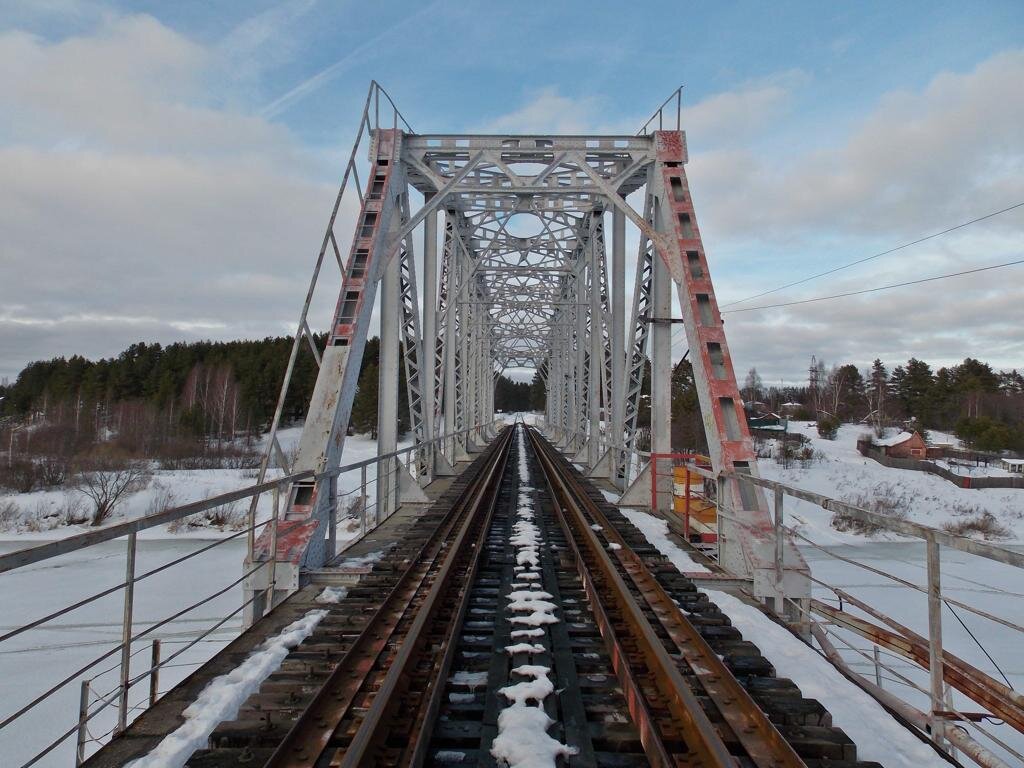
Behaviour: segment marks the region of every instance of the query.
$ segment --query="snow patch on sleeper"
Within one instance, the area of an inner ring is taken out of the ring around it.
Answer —
[[[324,610],[313,610],[286,627],[277,635],[265,641],[240,665],[230,672],[211,681],[192,704],[184,710],[185,723],[168,735],[148,754],[130,763],[131,768],[180,768],[196,750],[205,746],[211,733],[222,721],[235,717],[245,699],[257,690],[262,682],[278,668],[290,650],[307,638],[328,612]]]

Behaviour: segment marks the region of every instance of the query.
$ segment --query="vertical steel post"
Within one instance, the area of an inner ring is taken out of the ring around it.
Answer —
[[[161,641],[157,639],[152,640],[150,675],[149,698],[149,707],[154,706],[158,699],[159,695],[159,675],[161,652]]]
[[[882,680],[879,647],[876,643],[873,647],[873,657],[875,670],[876,684],[879,688],[882,688]]]
[[[329,557],[333,559],[336,554],[337,538],[337,515],[338,511],[337,480],[337,475],[333,474],[328,479],[329,504],[328,535],[328,543],[327,548]]]
[[[685,470],[685,491],[684,514],[684,534],[687,542],[690,542],[690,524],[691,502],[691,473],[688,467]]]
[[[610,331],[612,366],[611,399],[611,415],[610,444],[622,446],[624,439],[625,366],[625,215],[617,206],[612,210],[612,256],[611,293],[611,327]],[[612,466],[619,467],[623,460],[619,456]],[[616,473],[613,473],[612,482],[617,480]]]
[[[944,694],[941,598],[940,549],[933,533],[929,532],[926,538],[928,604],[930,690],[932,738],[943,744],[944,720],[935,713],[942,711]]]
[[[438,269],[437,230],[438,216],[436,210],[425,217],[424,222],[423,293],[422,325],[422,336],[423,358],[421,384],[425,425],[424,432],[424,441],[430,441],[438,435],[434,420],[437,405],[436,376],[436,357],[438,309]],[[432,476],[434,466],[433,457],[435,446],[432,442],[428,449],[429,454],[427,465]],[[431,199],[427,197],[424,202],[428,203]]]
[[[461,250],[457,243],[453,243],[448,255],[446,295],[448,302],[443,344],[443,433],[450,436],[455,432],[457,399],[456,386],[456,317],[460,288],[459,279],[461,259]],[[446,212],[446,231],[450,225],[453,232],[452,237],[457,239],[458,235],[454,230],[455,226],[454,216]],[[447,457],[453,468],[456,462],[454,437]]]
[[[776,580],[780,593],[783,594],[784,566],[784,543],[785,543],[783,526],[784,504],[784,493],[781,486],[775,486],[774,491],[774,523],[775,545],[775,568]]]
[[[378,398],[378,455],[389,454],[397,450],[398,381],[399,373],[399,260],[394,256],[386,267],[380,286],[380,340]],[[377,484],[378,517],[385,518],[391,513],[392,459],[378,461]]]
[[[269,560],[269,566],[268,585],[266,594],[264,612],[265,613],[274,607],[276,587],[276,570],[278,546],[280,500],[281,485],[278,484],[273,487],[272,496],[271,541]]]
[[[672,312],[671,275],[663,259],[655,258],[652,285],[650,343],[651,377],[651,444],[650,449],[652,454],[671,454],[671,374],[672,370],[671,325],[667,320]],[[667,480],[662,476],[658,484],[659,500],[665,496]]]
[[[589,434],[587,461],[589,469],[593,469],[600,457],[599,453],[601,412],[601,373],[604,363],[604,348],[602,331],[601,288],[599,269],[599,259],[603,258],[604,238],[591,237],[589,250],[590,290],[590,360],[588,376]],[[599,234],[599,229],[602,225],[598,217],[595,226],[595,234]],[[598,241],[602,250],[598,253]]]
[[[575,277],[576,289],[573,295],[573,311],[575,322],[575,345],[574,364],[572,368],[573,408],[571,415],[574,440],[585,431],[588,418],[586,410],[587,387],[586,354],[586,326],[587,312],[585,270],[587,261],[584,254],[580,254]]]
[[[78,768],[85,761],[85,749],[88,737],[88,711],[90,691],[90,681],[86,679],[81,680],[78,728],[77,734],[76,755],[75,767]]]
[[[127,545],[125,586],[122,628],[122,642],[120,662],[120,677],[117,732],[121,732],[127,727],[129,680],[130,676],[131,642],[133,623],[133,610],[135,569],[137,546],[137,534],[133,532],[128,535]]]

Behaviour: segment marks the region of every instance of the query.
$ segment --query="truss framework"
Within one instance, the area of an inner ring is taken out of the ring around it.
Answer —
[[[646,369],[651,369],[651,452],[669,453],[671,326],[658,324],[671,310],[671,285],[675,285],[687,335],[714,469],[756,473],[756,465],[684,169],[687,158],[684,132],[659,130],[637,136],[467,135],[414,133],[395,108],[391,127],[379,124],[379,104],[383,91],[373,83],[350,161],[330,220],[296,336],[292,362],[302,339],[315,349],[320,368],[293,471],[339,466],[361,361],[379,288],[381,341],[379,434],[382,453],[396,444],[398,357],[405,370],[413,439],[424,447],[415,464],[416,481],[427,484],[441,465],[453,465],[475,446],[462,436],[436,449],[433,439],[492,422],[495,377],[508,368],[535,368],[546,386],[546,425],[563,448],[594,468],[600,442],[613,444],[610,478],[623,490],[632,476],[630,457],[636,445]],[[774,595],[772,544],[766,504],[759,494],[732,485],[722,491],[732,522],[724,523],[723,563],[736,572],[752,576],[757,594]],[[265,540],[258,554],[292,565],[295,587],[301,570],[323,565],[325,520],[332,495],[314,484],[292,487],[286,506],[289,519],[303,521],[272,554]],[[325,350],[316,350],[306,313],[326,254],[333,255],[341,272],[339,297]],[[351,177],[360,207],[347,260],[343,263],[337,230],[338,210]],[[625,222],[640,232],[631,318],[624,323]],[[401,484],[382,466],[378,480],[379,514],[398,504]],[[418,230],[424,231],[424,306],[420,307],[413,241]],[[366,135],[370,168],[361,186],[355,154]],[[605,218],[611,218],[613,269],[609,276],[605,231]],[[643,212],[636,211],[626,198],[643,194]],[[409,204],[413,189],[425,202],[414,211]],[[444,216],[438,260],[438,218]],[[269,442],[275,447],[278,411]]]

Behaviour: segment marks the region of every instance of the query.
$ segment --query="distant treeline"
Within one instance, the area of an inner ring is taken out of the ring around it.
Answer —
[[[3,415],[25,415],[32,411],[44,413],[62,403],[106,407],[129,401],[146,403],[188,421],[196,419],[196,411],[207,407],[207,401],[227,397],[237,406],[236,427],[256,426],[268,423],[273,414],[292,343],[288,337],[269,338],[248,341],[176,343],[166,346],[142,343],[133,344],[118,356],[92,361],[78,355],[29,363],[6,390],[2,410]],[[284,419],[301,419],[310,398],[316,374],[316,364],[309,350],[303,346],[297,359],[290,392],[285,404]]]
[[[267,427],[273,415],[292,344],[290,337],[270,337],[259,340],[160,344],[135,343],[116,357],[91,361],[79,355],[29,363],[12,384],[0,388],[0,416],[21,417],[35,413],[50,421],[56,415],[81,422],[83,413],[89,418],[124,410],[125,403],[159,412],[164,425],[176,426],[198,436],[230,438],[241,433],[258,433]],[[361,364],[358,391],[353,407],[352,427],[362,433],[376,430],[379,348],[379,338],[368,339]],[[284,424],[293,423],[305,417],[318,368],[307,345],[301,346],[282,416]],[[500,376],[495,387],[495,408],[505,411],[530,410],[531,386]],[[403,432],[409,428],[404,365],[399,368],[399,427]],[[322,347],[325,338],[317,336],[317,344]]]
[[[906,424],[910,420],[921,430],[935,429],[954,433],[974,448],[993,451],[1008,449],[1024,452],[1024,376],[1016,370],[998,371],[988,364],[968,357],[958,365],[934,368],[922,360],[913,358],[890,369],[878,358],[863,370],[850,363],[828,366],[816,360],[809,369],[807,385],[797,387],[766,387],[755,369],[750,369],[741,390],[746,403],[760,402],[776,412],[787,402],[802,405],[793,415],[798,418],[825,420],[834,423],[860,421],[879,430],[885,426]]]

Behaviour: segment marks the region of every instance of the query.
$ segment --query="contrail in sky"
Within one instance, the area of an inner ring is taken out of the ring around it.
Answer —
[[[303,81],[281,96],[269,103],[260,110],[261,116],[268,118],[276,117],[306,96],[322,87],[331,80],[346,71],[361,60],[364,54],[377,46],[382,40],[409,25],[439,4],[440,0],[436,0],[428,5],[358,46],[341,59]]]

